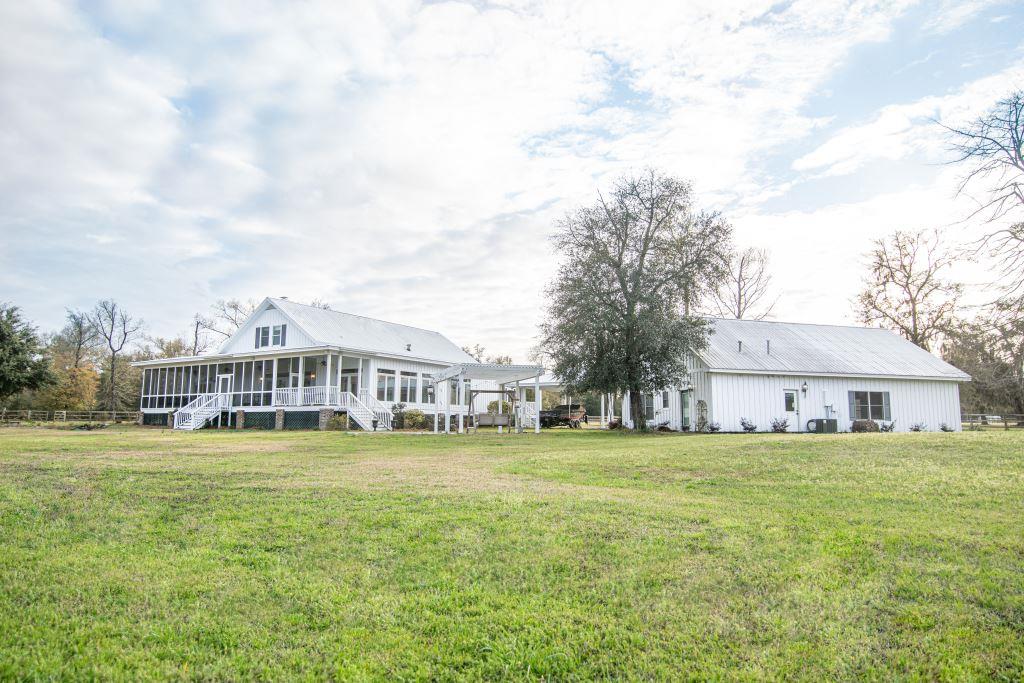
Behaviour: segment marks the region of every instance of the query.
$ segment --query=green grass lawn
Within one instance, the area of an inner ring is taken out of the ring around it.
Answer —
[[[994,679],[1020,682],[1024,676],[1024,437],[1021,433],[781,435],[635,435],[578,430],[505,437],[209,432],[186,434],[131,428],[89,433],[17,428],[0,430],[0,678],[403,678],[407,679],[598,678]]]

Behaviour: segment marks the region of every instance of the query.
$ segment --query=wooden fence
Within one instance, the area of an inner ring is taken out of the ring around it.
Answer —
[[[974,431],[985,429],[999,429],[1008,430],[1012,428],[1024,428],[1024,415],[1020,414],[964,414],[962,417],[962,429]]]
[[[0,424],[5,424],[25,422],[136,422],[139,415],[138,411],[74,411],[14,410],[0,409]]]

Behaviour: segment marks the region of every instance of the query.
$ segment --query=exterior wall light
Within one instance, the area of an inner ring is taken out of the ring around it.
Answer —
[[[802,385],[801,390],[805,396],[808,390],[808,385],[806,381],[804,381]]]

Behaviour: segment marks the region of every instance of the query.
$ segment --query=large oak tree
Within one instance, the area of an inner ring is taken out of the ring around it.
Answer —
[[[625,176],[616,181],[609,194],[567,216],[559,225],[554,241],[564,260],[547,291],[548,305],[542,331],[544,350],[554,372],[574,393],[630,391],[631,413],[638,428],[646,427],[642,394],[678,383],[686,374],[686,355],[707,345],[708,323],[688,313],[692,304],[713,291],[728,271],[731,252],[731,226],[719,215],[695,210],[690,183],[650,169],[640,174]]]

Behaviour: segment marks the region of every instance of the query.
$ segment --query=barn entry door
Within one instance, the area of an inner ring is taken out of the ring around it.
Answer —
[[[798,391],[795,389],[784,389],[784,406],[785,412],[789,425],[789,431],[801,431],[800,421]]]

